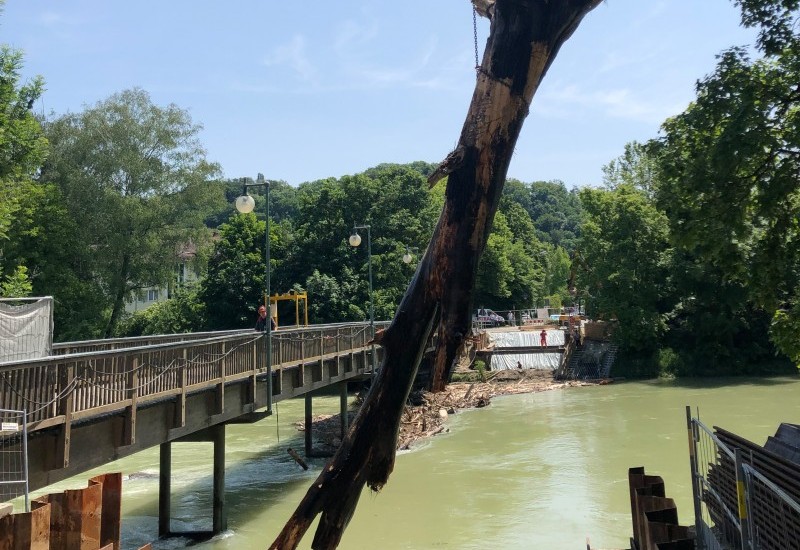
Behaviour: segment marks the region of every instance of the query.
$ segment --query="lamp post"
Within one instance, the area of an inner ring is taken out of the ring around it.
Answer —
[[[267,413],[272,415],[272,405],[273,401],[272,390],[272,347],[271,342],[272,310],[270,300],[271,290],[270,271],[270,186],[262,173],[258,173],[255,183],[248,183],[243,179],[243,191],[241,196],[237,198],[235,204],[238,211],[245,214],[252,212],[255,206],[255,201],[248,193],[248,187],[265,187],[266,205],[265,257],[265,292],[267,299],[267,307],[269,322],[265,323],[265,344],[266,364],[268,372],[267,383]]]
[[[348,240],[349,244],[353,247],[358,247],[361,243],[362,239],[358,232],[359,229],[365,229],[367,233],[368,272],[369,297],[370,309],[370,325],[373,341],[375,336],[374,319],[374,307],[372,281],[371,240],[370,225],[353,225],[353,231]],[[373,374],[375,371],[375,349],[373,343],[372,348],[371,359]]]

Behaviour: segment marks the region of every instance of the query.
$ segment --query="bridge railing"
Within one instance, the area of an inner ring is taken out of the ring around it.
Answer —
[[[132,337],[99,339],[91,340],[54,343],[52,349],[52,355],[59,355],[111,350],[162,344],[207,339],[231,334],[252,333],[252,329],[238,329],[236,330],[198,332],[174,334],[151,335]]]
[[[263,334],[252,331],[232,331],[194,340],[190,335],[170,335],[133,339],[141,345],[129,347],[129,341],[110,342],[111,349],[56,355],[50,357],[11,363],[0,363],[0,402],[4,408],[27,410],[30,430],[67,423],[190,392],[262,374],[267,371]],[[364,349],[371,338],[370,325],[363,323],[344,323],[272,332],[273,370],[296,365],[330,354],[338,354]],[[103,346],[96,341],[62,348],[67,349],[82,349]],[[179,336],[182,340],[170,342],[171,338]]]

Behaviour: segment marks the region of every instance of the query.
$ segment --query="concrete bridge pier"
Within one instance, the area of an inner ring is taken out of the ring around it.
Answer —
[[[221,423],[190,435],[173,442],[167,442],[160,445],[159,492],[159,514],[158,527],[159,537],[168,537],[173,535],[193,537],[215,535],[227,529],[227,517],[225,507],[225,424]],[[171,512],[171,478],[172,444],[179,442],[213,442],[213,479],[212,532],[173,532],[170,526]]]
[[[321,456],[313,451],[313,392],[309,392],[304,395],[305,411],[305,417],[304,422],[305,428],[304,433],[305,453],[306,457]],[[338,384],[340,403],[340,440],[343,441],[349,428],[348,407],[348,382],[344,381]]]

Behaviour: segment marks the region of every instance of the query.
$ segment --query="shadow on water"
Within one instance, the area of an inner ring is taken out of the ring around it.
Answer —
[[[172,447],[171,528],[174,534],[167,538],[157,540],[158,518],[158,448],[146,450],[148,463],[144,470],[128,474],[124,477],[122,547],[133,549],[152,541],[153,547],[162,549],[187,547],[231,535],[230,531],[212,536],[213,472],[213,444],[209,442],[201,443],[174,443]],[[254,424],[229,426],[226,432],[226,460],[225,483],[226,513],[230,524],[245,524],[283,502],[287,495],[295,494],[314,480],[329,459],[317,456],[309,458],[304,455],[304,438],[302,431],[276,442],[275,433],[265,436],[264,450],[252,452],[259,444],[257,433],[264,434],[270,427],[265,420]],[[305,471],[287,452],[288,447],[296,450],[310,467]],[[314,451],[319,453],[322,443],[315,439]],[[119,465],[123,470],[127,469],[124,458]],[[285,421],[281,418],[281,430],[286,429]]]

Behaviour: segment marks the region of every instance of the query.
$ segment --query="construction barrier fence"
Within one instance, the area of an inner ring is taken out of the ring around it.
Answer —
[[[30,511],[29,500],[27,443],[27,416],[25,411],[0,409],[0,487],[0,492],[8,499],[24,496],[24,504],[26,512]]]
[[[784,460],[756,445],[720,428],[710,429],[697,418],[692,417],[690,407],[686,407],[697,540],[697,548],[705,550],[731,549],[756,550],[800,550],[800,466]]]

